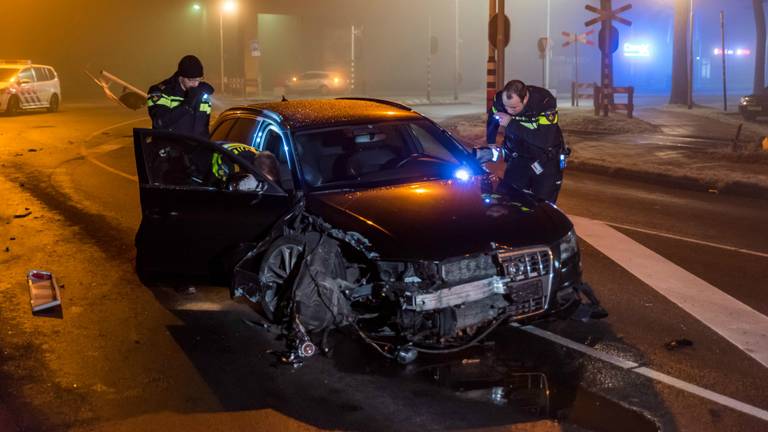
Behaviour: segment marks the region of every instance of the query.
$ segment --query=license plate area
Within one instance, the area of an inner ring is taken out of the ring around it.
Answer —
[[[514,284],[509,289],[508,296],[513,303],[527,303],[532,300],[541,299],[544,295],[544,285],[541,279],[537,279]]]

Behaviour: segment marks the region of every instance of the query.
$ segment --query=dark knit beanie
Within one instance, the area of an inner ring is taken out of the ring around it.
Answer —
[[[179,61],[178,66],[178,71],[179,76],[186,78],[199,78],[203,77],[203,66],[200,60],[196,56],[192,55],[186,55]]]

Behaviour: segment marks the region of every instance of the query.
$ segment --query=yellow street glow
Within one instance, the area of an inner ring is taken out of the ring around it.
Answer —
[[[232,0],[228,0],[228,1],[223,2],[221,6],[222,11],[227,13],[231,13],[235,12],[237,8],[237,4],[236,2]]]

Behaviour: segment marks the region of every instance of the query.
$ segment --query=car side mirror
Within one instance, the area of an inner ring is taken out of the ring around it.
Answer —
[[[17,82],[19,82],[19,85],[31,84],[29,83],[33,82],[29,79],[21,79]]]

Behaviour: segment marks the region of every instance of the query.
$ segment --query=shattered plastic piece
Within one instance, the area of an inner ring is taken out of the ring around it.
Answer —
[[[674,340],[668,342],[664,345],[666,349],[671,351],[680,348],[693,346],[693,342],[690,340],[683,338]]]
[[[27,212],[19,214],[16,214],[12,217],[15,219],[25,218],[31,215],[32,213],[31,211],[27,211]]]
[[[30,297],[31,308],[33,313],[60,305],[61,301],[59,289],[53,274],[49,272],[38,270],[30,270],[27,275]]]

